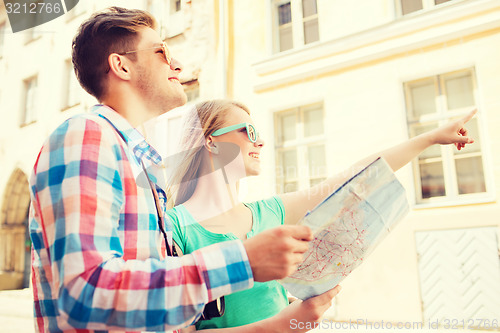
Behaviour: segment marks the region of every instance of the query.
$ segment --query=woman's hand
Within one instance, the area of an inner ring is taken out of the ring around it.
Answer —
[[[433,144],[455,144],[458,150],[460,150],[465,147],[466,144],[470,144],[474,142],[473,138],[468,137],[468,132],[464,125],[473,118],[477,111],[478,110],[473,110],[465,116],[457,120],[451,122],[427,133],[430,137]]]
[[[341,288],[339,285],[334,288],[320,295],[308,299],[304,301],[297,300],[292,303],[275,316],[250,324],[242,326],[229,328],[204,330],[203,333],[282,333],[295,333],[306,332],[319,326],[319,323],[325,311],[331,306],[331,302],[336,295],[340,292]]]
[[[294,301],[277,315],[269,319],[274,319],[274,324],[276,325],[271,324],[276,332],[304,332],[308,331],[312,328],[318,327],[324,313],[331,305],[332,299],[340,292],[341,288],[338,284],[336,287],[320,295],[308,299],[304,301],[298,300]]]

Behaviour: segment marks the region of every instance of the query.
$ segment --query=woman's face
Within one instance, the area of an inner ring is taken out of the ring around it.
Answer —
[[[258,137],[256,142],[251,142],[247,134],[247,130],[244,126],[243,128],[237,129],[221,135],[212,137],[214,143],[221,142],[227,142],[236,144],[239,147],[243,161],[245,170],[247,176],[260,174],[261,169],[260,162],[260,152],[265,142]],[[236,106],[234,106],[228,113],[222,127],[226,127],[243,123],[249,123],[254,125],[252,119],[249,114],[242,109]],[[225,152],[221,151],[222,155]]]

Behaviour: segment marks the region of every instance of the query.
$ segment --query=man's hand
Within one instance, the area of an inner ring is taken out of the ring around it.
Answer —
[[[299,264],[303,261],[303,254],[308,250],[308,241],[312,240],[312,233],[309,227],[303,226],[282,226],[267,230],[243,242],[243,244],[246,250],[255,280],[261,282],[283,278],[294,272]]]

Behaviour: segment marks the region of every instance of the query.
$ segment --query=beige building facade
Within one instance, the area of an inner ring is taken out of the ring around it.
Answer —
[[[460,152],[448,147],[432,147],[396,174],[407,190],[411,212],[370,257],[343,283],[343,290],[330,314],[336,320],[346,322],[399,323],[437,323],[442,329],[452,324],[498,328],[500,313],[500,281],[499,246],[500,206],[498,202],[500,159],[498,152],[500,116],[499,104],[500,5],[499,1],[469,0],[432,1],[378,0],[342,1],[338,0],[299,0],[251,1],[235,1],[232,32],[234,67],[232,72],[233,96],[248,103],[253,111],[253,118],[267,143],[261,155],[265,172],[260,178],[248,181],[247,196],[252,199],[263,195],[305,188],[343,170],[360,159],[476,109],[478,113],[468,126],[477,143]]]
[[[496,153],[500,138],[500,95],[498,85],[500,74],[500,3],[496,0],[169,0],[144,1],[120,1],[120,6],[148,9],[159,19],[162,35],[185,67],[181,79],[191,102],[211,98],[234,98],[248,105],[265,145],[261,155],[263,172],[261,176],[243,181],[241,198],[250,200],[307,187],[345,169],[357,160],[460,116],[475,108],[479,112],[469,127],[477,143],[458,153],[449,147],[434,147],[396,173],[407,192],[412,211],[365,262],[342,283],[343,289],[327,317],[339,322],[404,323],[474,326],[498,328],[500,316],[500,271],[499,254],[500,206],[498,202],[500,183],[500,155]],[[29,201],[27,181],[39,149],[46,136],[65,119],[88,108],[96,101],[79,88],[72,74],[69,60],[71,40],[78,26],[89,13],[116,3],[112,1],[82,1],[72,12],[30,31],[12,34],[4,8],[0,8],[0,158],[2,162],[0,177],[0,289],[19,288],[26,284],[26,219]],[[169,136],[161,150],[167,153],[176,134],[182,111],[174,111],[161,118]]]

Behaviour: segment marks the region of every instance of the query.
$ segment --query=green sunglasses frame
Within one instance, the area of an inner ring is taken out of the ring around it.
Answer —
[[[232,125],[227,127],[221,128],[215,131],[210,135],[215,136],[219,136],[238,129],[242,128],[246,128],[247,135],[250,142],[255,143],[259,137],[259,135],[255,128],[252,124],[248,123],[239,123],[241,124]],[[250,128],[252,129],[255,134],[255,138],[253,141],[250,135]]]

